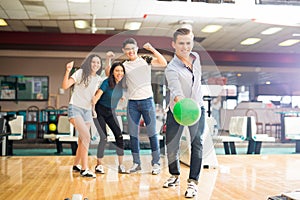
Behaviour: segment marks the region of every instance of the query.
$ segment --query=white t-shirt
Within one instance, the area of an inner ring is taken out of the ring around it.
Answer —
[[[153,93],[151,83],[151,67],[143,58],[139,57],[136,60],[132,61],[125,61],[123,64],[125,68],[126,74],[126,82],[128,89],[128,99],[133,100],[137,100],[146,99],[153,96]]]
[[[74,87],[74,89],[69,103],[84,109],[91,110],[92,108],[92,103],[91,105],[92,98],[95,94],[103,80],[99,75],[94,76],[90,76],[90,80],[88,85],[89,86],[85,87],[84,83],[79,83],[81,82],[82,74],[82,69],[78,69],[71,77],[75,80]]]

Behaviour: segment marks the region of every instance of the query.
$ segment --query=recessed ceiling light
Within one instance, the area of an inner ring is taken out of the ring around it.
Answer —
[[[0,26],[8,26],[7,22],[3,19],[0,19]]]
[[[293,34],[292,35],[292,36],[297,37],[299,37],[300,35],[300,33],[295,33]]]
[[[216,32],[222,28],[222,26],[220,25],[208,25],[201,30],[201,31],[205,33],[211,33]]]
[[[278,44],[280,46],[291,46],[299,42],[300,42],[300,40],[298,39],[290,39],[285,41],[284,41]]]
[[[84,29],[89,27],[89,23],[87,21],[83,20],[75,20],[74,23],[76,28],[80,29]]]
[[[259,38],[248,38],[242,41],[241,42],[240,44],[243,45],[251,45],[257,43],[262,39]]]
[[[269,28],[261,32],[261,34],[265,35],[269,35],[274,34],[282,30],[282,28],[280,27],[271,27],[273,28]]]
[[[131,30],[139,30],[141,25],[141,22],[126,22],[124,26],[124,29]]]

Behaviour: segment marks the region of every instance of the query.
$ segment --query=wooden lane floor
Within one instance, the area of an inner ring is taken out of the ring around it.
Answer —
[[[117,174],[117,160],[116,156],[108,156],[104,157],[104,163],[106,174],[102,175],[98,174],[96,179],[80,177],[78,173],[73,173],[71,169],[74,156],[30,156],[22,157],[18,156],[6,157],[0,157],[0,199],[19,200],[30,200],[35,199],[52,200],[62,200],[68,197],[71,199],[73,194],[80,194],[90,200],[107,199],[126,199],[130,200],[149,199],[153,200],[160,199],[185,199],[184,195],[186,188],[186,181],[188,174],[188,167],[182,164],[181,167],[182,173],[180,186],[169,188],[162,188],[164,181],[169,177],[166,159],[166,157],[162,157],[162,172],[158,175],[150,175],[151,168],[150,165],[151,156],[147,155],[142,155],[142,172],[138,174]],[[300,161],[300,154],[292,154],[290,155],[217,155],[219,166],[214,169],[203,169],[201,173],[199,186],[198,196],[193,199],[206,200],[266,200],[270,196],[274,196],[282,193],[300,189],[300,175],[299,171]],[[130,155],[126,155],[124,159],[126,168],[131,166],[132,159]],[[89,165],[94,168],[96,161],[96,156],[89,156]]]

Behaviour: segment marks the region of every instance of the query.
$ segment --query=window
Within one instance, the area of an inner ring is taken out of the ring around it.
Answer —
[[[0,76],[0,100],[3,101],[48,101],[49,95],[49,77],[47,76]]]

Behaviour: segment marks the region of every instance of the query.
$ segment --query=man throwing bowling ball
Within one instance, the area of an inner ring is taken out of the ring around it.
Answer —
[[[163,187],[166,188],[179,185],[180,179],[180,170],[179,155],[180,139],[183,131],[184,125],[180,124],[174,119],[173,110],[175,104],[180,100],[186,98],[190,98],[199,104],[201,111],[201,118],[195,123],[188,126],[191,142],[190,170],[187,182],[187,189],[185,193],[185,198],[192,198],[197,195],[198,186],[197,185],[201,169],[202,159],[203,141],[202,137],[205,123],[205,111],[203,105],[203,97],[201,89],[201,70],[200,57],[196,52],[192,52],[194,35],[191,30],[184,28],[180,28],[175,31],[173,35],[172,47],[175,49],[175,54],[173,58],[169,63],[165,71],[166,78],[168,83],[168,87],[170,91],[170,99],[169,110],[167,114],[166,129],[166,137],[167,153],[169,172],[172,176],[164,183]]]

